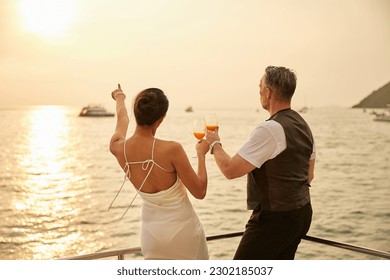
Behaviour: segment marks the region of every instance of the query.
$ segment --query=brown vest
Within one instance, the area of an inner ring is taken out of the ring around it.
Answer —
[[[287,211],[303,207],[310,201],[309,184],[308,179],[309,163],[313,148],[313,139],[311,131],[308,125],[302,117],[296,112],[290,109],[282,110],[271,116],[269,120],[273,120],[279,123],[283,128],[285,133],[287,148],[273,159],[268,160],[259,168],[257,168],[248,174],[247,181],[247,203],[248,209],[254,209],[260,206],[262,210],[273,211]]]

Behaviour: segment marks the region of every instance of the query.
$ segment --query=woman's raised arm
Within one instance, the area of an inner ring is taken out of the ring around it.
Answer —
[[[116,102],[116,111],[117,121],[115,131],[111,138],[109,147],[111,153],[115,156],[119,154],[122,150],[123,141],[125,140],[128,127],[129,123],[129,120],[125,103],[126,96],[121,89],[120,84],[118,84],[118,88],[113,91],[111,95]]]

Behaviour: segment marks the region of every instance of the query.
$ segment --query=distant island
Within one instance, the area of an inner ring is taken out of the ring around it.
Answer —
[[[385,85],[377,90],[373,92],[368,96],[364,98],[361,102],[351,107],[354,108],[386,108],[389,103],[390,105],[390,82]]]

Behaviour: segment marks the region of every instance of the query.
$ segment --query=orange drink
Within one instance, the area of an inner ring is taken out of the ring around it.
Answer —
[[[219,126],[212,125],[208,125],[207,128],[207,130],[214,131],[215,131],[215,129]]]
[[[205,136],[206,132],[206,124],[204,119],[195,119],[193,125],[193,133],[195,137],[199,140],[200,140]]]
[[[203,139],[203,138],[205,135],[205,133],[203,132],[195,132],[193,133],[195,137],[199,140]]]
[[[207,114],[206,114],[205,118],[207,129],[211,131],[215,131],[215,130],[218,126],[218,122],[217,115],[214,113],[209,113]]]

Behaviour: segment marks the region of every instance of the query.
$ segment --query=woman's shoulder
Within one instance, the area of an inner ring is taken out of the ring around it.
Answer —
[[[172,163],[173,162],[180,158],[181,159],[184,155],[185,157],[185,153],[184,149],[180,143],[176,141],[172,141],[166,140],[156,139],[156,155],[160,160],[161,161],[161,157],[165,160],[166,160]]]
[[[156,139],[156,141],[158,141],[160,146],[167,148],[165,149],[173,150],[182,149],[182,145],[179,142],[170,140]]]

